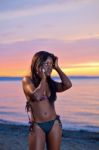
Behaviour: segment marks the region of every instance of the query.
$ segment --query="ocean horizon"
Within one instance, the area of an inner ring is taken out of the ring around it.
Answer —
[[[23,76],[0,76],[0,81],[3,81],[6,80],[4,81],[9,80],[22,80]],[[71,79],[98,79],[99,77],[99,76],[84,76],[78,75],[80,76],[74,75],[76,76],[72,75],[74,76],[67,76]],[[52,76],[52,78],[54,78],[58,80],[59,78],[59,76]]]

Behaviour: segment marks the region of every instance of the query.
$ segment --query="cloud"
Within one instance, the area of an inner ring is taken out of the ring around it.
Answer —
[[[51,39],[39,39],[28,41],[17,42],[12,44],[0,44],[0,53],[1,59],[5,60],[9,58],[14,58],[22,60],[26,59],[26,57],[30,58],[31,60],[32,55],[38,51],[43,50],[48,51],[52,53],[53,53],[58,56],[61,63],[63,67],[81,67],[86,65],[89,66],[96,65],[96,63],[94,65],[93,62],[98,62],[99,62],[99,39],[95,39],[96,38],[92,39],[86,39],[74,41],[70,42],[71,41],[66,41]],[[90,62],[90,64],[87,63]]]
[[[60,0],[62,1],[58,0],[53,0],[55,1],[51,0],[50,1],[48,0],[20,0],[22,1],[18,0],[14,0],[13,2],[13,0],[7,1],[9,0],[2,0],[0,3],[1,4],[0,7],[0,11],[3,12],[8,11],[6,12],[10,11],[19,10],[20,9],[31,8],[31,6],[34,7],[44,6],[49,5],[58,4],[62,4],[70,2],[72,2],[72,0]]]
[[[87,67],[88,68],[89,67],[89,68],[93,68],[93,67],[99,67],[99,62],[87,62],[87,63],[80,63],[81,64],[77,63],[77,64],[72,64],[70,67],[72,68],[84,68],[84,67]],[[69,66],[68,66],[69,67]]]
[[[1,0],[0,3],[0,12],[11,11],[22,9],[27,8],[25,9],[30,8],[32,7],[30,6],[35,7],[44,6],[51,5],[55,5],[57,4],[61,6],[61,5],[68,4],[66,5],[71,4],[76,4],[74,5],[92,2],[94,1],[95,3],[95,0],[86,0],[88,1],[84,0],[83,1],[81,0],[53,0],[55,1],[51,0],[50,1],[48,0],[20,0],[22,1],[18,0],[13,0],[15,1],[11,0],[9,1],[7,0]]]
[[[0,3],[0,20],[11,19],[21,17],[28,16],[32,16],[37,15],[43,13],[52,13],[58,11],[66,11],[78,8],[84,4],[88,3],[90,1],[88,0],[87,1],[87,2],[84,0],[85,1],[77,0],[78,1],[70,0],[53,0],[55,1],[51,0],[50,1],[48,0],[37,0],[39,1],[33,0],[16,0],[12,1],[4,0],[4,1],[2,0]]]

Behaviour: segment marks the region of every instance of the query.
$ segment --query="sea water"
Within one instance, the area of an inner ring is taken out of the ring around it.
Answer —
[[[57,99],[55,103],[56,112],[60,115],[61,121],[62,121],[63,129],[76,130],[83,130],[94,131],[99,132],[99,78],[92,78],[80,77],[72,78],[71,76],[72,87],[69,89],[63,92],[57,93]],[[21,79],[16,79],[12,80],[8,79],[7,80],[3,79],[4,80],[0,80],[0,121],[1,123],[10,124],[21,124],[28,125],[28,118],[25,109],[26,98],[23,92],[22,83]],[[58,77],[53,79],[57,81],[60,82],[60,80]]]

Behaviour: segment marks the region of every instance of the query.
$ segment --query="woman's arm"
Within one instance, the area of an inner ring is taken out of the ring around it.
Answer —
[[[37,88],[36,89],[33,83],[29,77],[24,77],[22,81],[23,89],[26,96],[31,97],[29,98],[33,101],[37,100],[38,102],[44,94],[46,87],[46,76],[43,74],[41,81]]]
[[[61,83],[54,81],[56,88],[57,93],[58,92],[62,92],[72,87],[72,84],[70,80],[66,75],[60,68],[58,65],[58,58],[56,58],[55,64],[54,68],[58,73],[62,82]]]

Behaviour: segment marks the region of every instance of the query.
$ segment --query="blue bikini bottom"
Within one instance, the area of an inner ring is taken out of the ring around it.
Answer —
[[[30,132],[34,130],[33,129],[34,124],[38,125],[44,132],[47,136],[51,130],[53,126],[55,121],[58,120],[60,126],[62,129],[62,124],[60,118],[60,117],[58,114],[55,119],[45,122],[39,122],[41,123],[37,122],[33,121],[34,122],[30,122],[29,132],[30,130]]]

